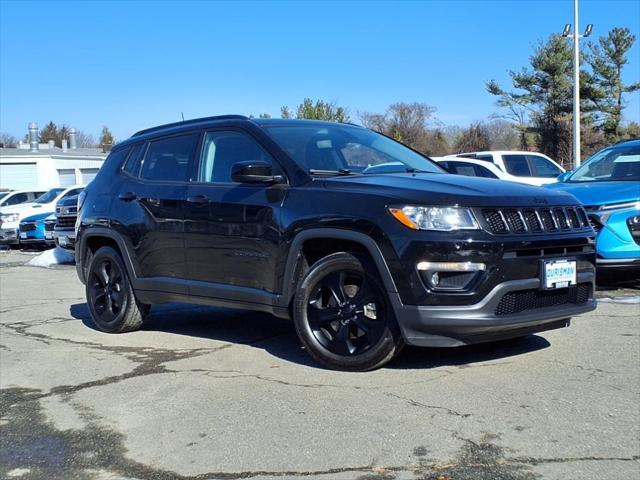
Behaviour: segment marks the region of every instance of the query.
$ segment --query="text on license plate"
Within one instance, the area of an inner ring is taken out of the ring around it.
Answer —
[[[544,261],[544,267],[543,286],[545,289],[564,288],[576,284],[577,270],[576,261],[562,260],[556,260],[552,261]]]
[[[25,232],[20,232],[20,238],[25,239],[27,238],[27,233]]]

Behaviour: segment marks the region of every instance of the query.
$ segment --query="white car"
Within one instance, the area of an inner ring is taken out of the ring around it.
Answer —
[[[497,165],[502,171],[514,177],[517,177],[517,182],[540,186],[546,184],[556,182],[558,176],[565,172],[565,169],[545,155],[536,152],[516,151],[484,151],[482,152],[474,152],[464,153],[448,156],[458,158],[468,158],[483,161]]]
[[[9,245],[19,243],[19,224],[22,219],[39,213],[53,213],[57,202],[66,197],[79,194],[84,188],[84,186],[72,186],[68,187],[63,187],[53,188],[31,202],[0,208],[0,245]]]
[[[8,191],[0,192],[0,208],[9,206],[33,201],[44,193],[46,191],[26,190],[10,190]]]

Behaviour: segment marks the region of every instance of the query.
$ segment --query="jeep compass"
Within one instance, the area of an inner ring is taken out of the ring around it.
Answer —
[[[141,131],[114,147],[94,181],[79,196],[75,254],[79,278],[85,283],[88,306],[95,324],[105,332],[124,332],[140,328],[153,303],[182,302],[248,309],[291,319],[303,346],[316,361],[327,367],[346,370],[371,370],[391,360],[405,344],[434,347],[449,347],[521,336],[569,325],[571,317],[594,309],[594,232],[582,207],[572,195],[499,180],[451,175],[423,155],[387,137],[355,125],[300,120],[256,119],[230,115],[178,122]]]

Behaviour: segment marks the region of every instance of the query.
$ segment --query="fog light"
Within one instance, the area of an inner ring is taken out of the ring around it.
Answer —
[[[475,280],[486,268],[485,263],[461,262],[421,262],[417,264],[417,268],[423,280],[427,287],[434,290],[449,291],[463,291],[469,289]]]

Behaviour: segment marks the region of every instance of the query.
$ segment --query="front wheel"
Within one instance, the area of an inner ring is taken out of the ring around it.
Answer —
[[[293,316],[297,333],[305,348],[316,361],[329,368],[353,371],[367,371],[381,366],[391,360],[402,348],[403,342],[384,288],[372,262],[348,253],[334,253],[316,262],[308,271],[297,289],[294,301]]]
[[[86,296],[90,313],[95,324],[100,330],[110,333],[120,333],[139,329],[142,325],[144,317],[149,312],[149,306],[137,303],[125,266],[121,256],[116,250],[110,247],[101,247],[91,256],[86,278]]]

